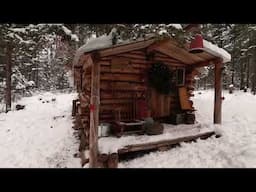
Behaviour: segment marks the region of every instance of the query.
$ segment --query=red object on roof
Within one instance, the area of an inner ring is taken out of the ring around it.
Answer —
[[[203,38],[201,34],[199,34],[195,35],[195,38],[191,41],[190,48],[190,52],[193,53],[198,53],[204,51],[202,50],[203,46]]]

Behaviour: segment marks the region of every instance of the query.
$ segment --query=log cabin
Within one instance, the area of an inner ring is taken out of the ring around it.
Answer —
[[[80,150],[89,149],[89,167],[116,167],[118,152],[109,155],[100,153],[98,147],[99,125],[108,123],[112,125],[112,132],[121,139],[123,133],[131,131],[133,133],[143,131],[142,126],[145,118],[151,117],[155,121],[166,123],[182,123],[193,124],[195,120],[194,112],[195,110],[192,100],[195,82],[194,78],[198,73],[198,68],[210,65],[215,65],[215,89],[214,110],[213,114],[214,118],[214,123],[221,124],[221,73],[223,64],[230,61],[230,55],[224,50],[197,36],[191,44],[182,46],[173,38],[169,38],[160,39],[154,36],[146,37],[140,40],[125,42],[113,45],[112,38],[110,35],[100,37],[93,40],[78,49],[74,59],[73,67],[74,81],[78,94],[78,99],[73,101],[73,116],[75,116],[75,127],[81,130],[81,139]],[[131,150],[140,149],[144,146],[149,149],[158,146],[164,147],[168,144],[174,144],[173,141],[161,141],[157,143],[151,143],[130,147]],[[155,78],[160,81],[159,87],[154,87],[149,76],[154,76],[155,73]],[[128,148],[117,150],[121,153],[129,150]],[[165,90],[161,92],[161,84],[165,84]],[[137,129],[128,129],[129,125],[133,125]],[[182,141],[195,138],[184,137]],[[169,73],[169,78],[162,77]],[[105,160],[109,158],[109,163]],[[199,135],[202,137],[206,135]]]

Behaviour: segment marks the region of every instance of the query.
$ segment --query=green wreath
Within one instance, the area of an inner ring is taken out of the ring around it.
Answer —
[[[152,64],[151,68],[148,71],[148,80],[149,86],[150,86],[156,89],[159,93],[164,94],[169,94],[171,90],[171,84],[172,74],[170,70],[167,65],[160,63],[154,63],[156,64]]]

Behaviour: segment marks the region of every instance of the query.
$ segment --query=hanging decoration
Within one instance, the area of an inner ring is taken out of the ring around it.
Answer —
[[[171,90],[171,85],[172,73],[168,67],[168,66],[162,63],[156,63],[151,65],[153,66],[149,69],[148,74],[148,80],[149,86],[150,86],[156,89],[157,91],[158,92],[162,94],[169,94]]]

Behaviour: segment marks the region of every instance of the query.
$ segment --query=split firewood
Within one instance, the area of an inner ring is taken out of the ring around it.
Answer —
[[[108,166],[108,160],[109,156],[106,154],[100,154],[98,158],[98,167],[101,168],[107,168]]]
[[[109,155],[108,162],[108,168],[118,168],[118,160],[119,162],[118,158],[118,154],[117,153],[113,153]]]

